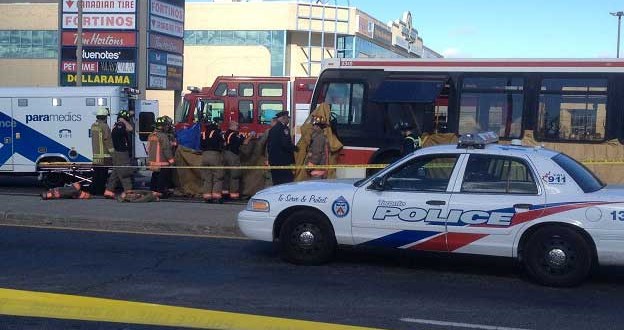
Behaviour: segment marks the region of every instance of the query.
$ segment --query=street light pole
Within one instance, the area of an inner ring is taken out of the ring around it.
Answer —
[[[620,11],[616,12],[611,12],[610,14],[613,16],[617,16],[618,18],[618,25],[617,44],[617,58],[619,58],[620,48],[620,38],[621,20],[622,16],[624,16],[624,11]]]

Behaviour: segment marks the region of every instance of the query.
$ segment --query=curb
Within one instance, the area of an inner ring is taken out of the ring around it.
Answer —
[[[214,225],[200,225],[151,221],[142,221],[139,223],[129,219],[103,219],[67,216],[58,216],[46,214],[28,213],[8,211],[0,211],[0,225],[12,225],[75,229],[80,230],[105,230],[157,234],[161,233],[163,234],[219,236],[240,238],[244,237],[234,222],[232,226]]]

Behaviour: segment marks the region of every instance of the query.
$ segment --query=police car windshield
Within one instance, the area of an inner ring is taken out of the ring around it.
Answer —
[[[552,160],[565,170],[568,174],[581,188],[586,193],[594,192],[603,188],[606,185],[588,169],[586,167],[570,157],[562,153],[552,157]]]
[[[385,175],[389,170],[391,166],[389,165],[393,164],[397,164],[404,161],[405,159],[410,158],[413,154],[414,153],[410,153],[394,161],[379,172],[375,174],[360,180],[359,180],[353,183],[355,187],[359,187],[368,182],[373,178],[380,175]]]

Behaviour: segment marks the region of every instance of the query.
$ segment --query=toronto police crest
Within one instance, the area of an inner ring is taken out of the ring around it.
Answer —
[[[350,207],[348,201],[342,196],[341,196],[333,202],[332,207],[332,211],[335,216],[341,218],[347,216],[349,212]]]

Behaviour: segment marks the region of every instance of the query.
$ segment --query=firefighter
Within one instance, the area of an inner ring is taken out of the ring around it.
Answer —
[[[221,131],[216,123],[208,120],[205,124],[200,137],[200,144],[202,151],[202,166],[223,166],[223,158],[222,154],[223,144],[223,136]],[[203,183],[203,197],[204,201],[210,203],[214,202],[223,203],[222,197],[223,169],[214,169],[206,168],[201,170],[201,174]]]
[[[131,140],[130,135],[133,130],[132,124],[130,122],[130,116],[129,112],[125,110],[121,110],[117,116],[117,121],[113,127],[111,134],[114,149],[112,156],[113,169],[111,175],[108,180],[104,194],[105,198],[115,199],[115,190],[120,183],[125,193],[133,189],[132,182],[133,169],[129,167],[131,165],[130,152]]]
[[[148,136],[148,169],[152,171],[152,176],[150,186],[150,188],[155,196],[164,198],[168,197],[168,190],[171,184],[172,174],[172,169],[167,166],[172,166],[175,162],[170,142],[165,132],[167,123],[165,118],[161,117],[157,117],[155,124],[155,130]]]
[[[293,144],[289,126],[290,117],[288,111],[283,111],[276,114],[277,123],[269,130],[267,145],[268,161],[270,166],[286,166],[295,164],[294,153],[297,149]],[[271,173],[273,184],[276,185],[294,181],[294,175],[292,170],[288,169],[271,169]]]
[[[408,155],[416,150],[420,149],[422,147],[422,143],[419,132],[418,128],[406,122],[399,123],[399,128],[404,138],[402,142],[401,148],[401,152],[402,156]]]
[[[171,117],[165,115],[164,118],[166,123],[166,127],[165,132],[167,135],[170,141],[174,153],[175,155],[175,150],[177,146],[177,142],[173,120]]]
[[[240,147],[244,140],[238,131],[239,127],[237,122],[233,121],[229,123],[229,128],[224,135],[224,143],[223,162],[225,166],[241,167],[240,152]],[[240,199],[240,189],[241,169],[226,169],[224,172],[223,195],[229,195],[229,199]]]
[[[305,164],[309,166],[316,165],[324,165],[328,164],[329,152],[329,145],[323,129],[328,126],[325,119],[321,117],[314,116],[312,120],[313,128],[311,139],[307,152]],[[327,177],[327,169],[310,169],[308,172],[312,178],[323,179]]]
[[[90,191],[92,195],[102,195],[104,192],[108,174],[108,168],[112,163],[112,159],[111,155],[114,150],[111,135],[111,130],[107,123],[108,116],[110,115],[109,109],[101,106],[96,113],[96,122],[92,125],[90,130],[91,134],[93,157],[93,161],[94,169],[93,178]]]

